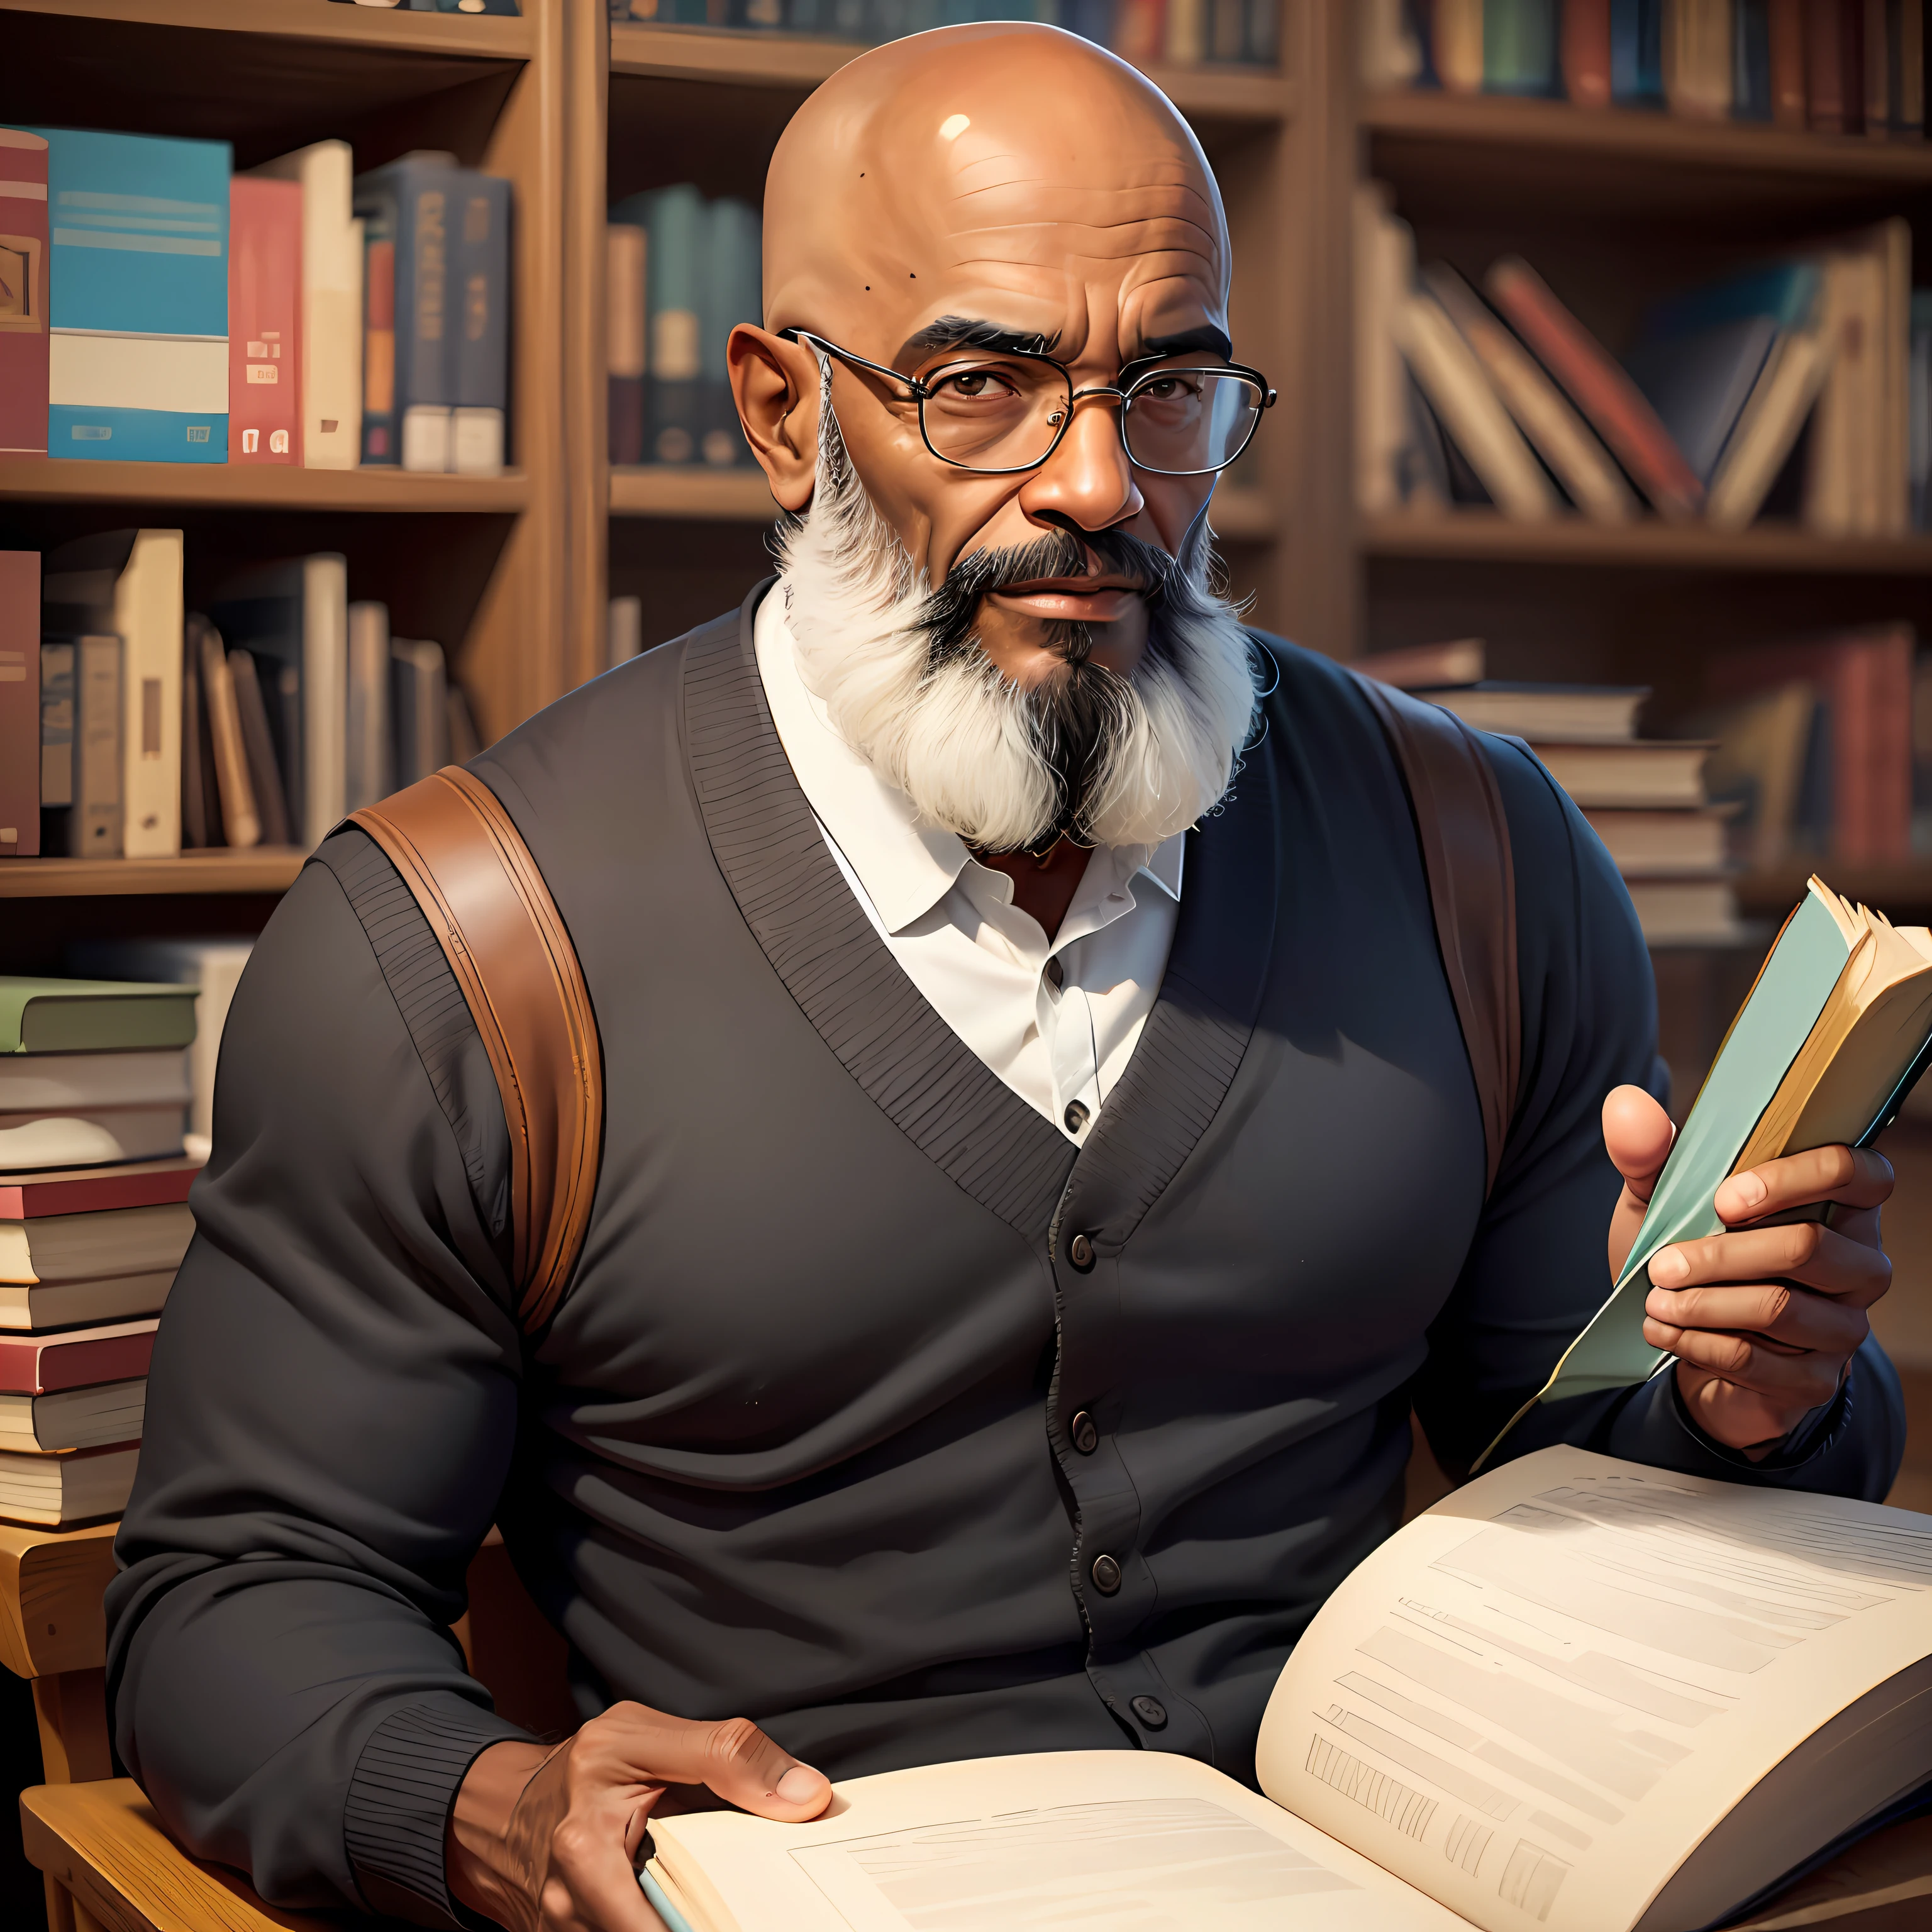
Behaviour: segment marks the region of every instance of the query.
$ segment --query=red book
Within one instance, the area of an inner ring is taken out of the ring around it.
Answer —
[[[1505,257],[1492,266],[1485,281],[1486,289],[1516,332],[1571,398],[1666,520],[1688,521],[1702,511],[1705,488],[1646,398],[1626,373],[1520,257]]]
[[[1611,94],[1611,0],[1567,0],[1562,9],[1562,68],[1566,92],[1571,103],[1588,107],[1607,106]]]
[[[1772,104],[1774,122],[1781,126],[1804,128],[1808,125],[1804,48],[1804,0],[1768,0],[1768,31]]]
[[[1816,131],[1844,132],[1846,124],[1843,66],[1843,32],[1841,16],[1844,0],[1803,0],[1804,53],[1809,126]]]
[[[153,1318],[44,1336],[0,1335],[0,1393],[34,1395],[145,1376],[148,1372],[158,1318]]]
[[[0,551],[0,858],[37,856],[40,848],[40,556],[37,551]]]
[[[1852,865],[1901,861],[1910,856],[1912,759],[1911,712],[1914,636],[1911,626],[1880,627],[1821,641],[1790,643],[1755,648],[1712,665],[1712,692],[1719,699],[1740,696],[1802,679],[1810,683],[1828,712],[1831,769],[1832,856]]]
[[[46,452],[49,397],[48,268],[48,146],[44,137],[22,130],[0,127],[0,454],[41,454]]]
[[[302,306],[302,189],[298,182],[237,176],[232,180],[229,266],[230,463],[298,466],[302,464],[299,325]]]
[[[0,1221],[14,1221],[85,1212],[167,1204],[184,1202],[202,1163],[194,1160],[174,1159],[105,1167],[0,1175]]]

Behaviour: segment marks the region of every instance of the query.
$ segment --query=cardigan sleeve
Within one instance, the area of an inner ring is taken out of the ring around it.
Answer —
[[[1430,1354],[1414,1393],[1425,1432],[1446,1467],[1465,1470],[1532,1396],[1609,1294],[1604,1238],[1622,1184],[1601,1142],[1600,1105],[1611,1088],[1628,1082],[1666,1100],[1669,1074],[1656,1054],[1654,977],[1633,908],[1607,853],[1576,808],[1518,740],[1486,740],[1508,816],[1515,862],[1523,1049],[1517,1108],[1501,1168],[1455,1291],[1430,1332]],[[1903,1456],[1904,1411],[1897,1376],[1875,1340],[1867,1341],[1834,1400],[1806,1418],[1774,1454],[1755,1464],[1705,1435],[1684,1408],[1670,1372],[1640,1385],[1542,1405],[1512,1430],[1500,1454],[1511,1456],[1559,1441],[1684,1473],[1882,1500]]]
[[[355,832],[330,840],[276,910],[242,980],[225,1030],[217,1086],[214,1153],[191,1197],[198,1230],[170,1294],[154,1354],[140,1473],[116,1546],[124,1568],[108,1592],[109,1686],[116,1750],[172,1831],[196,1854],[247,1870],[263,1897],[280,1906],[359,1906],[431,1923],[456,1923],[442,1875],[444,1826],[456,1788],[479,1750],[520,1731],[496,1715],[452,1637],[469,1561],[490,1526],[514,1442],[521,1354],[502,1262],[507,1140],[487,1060],[427,924],[374,844]]]

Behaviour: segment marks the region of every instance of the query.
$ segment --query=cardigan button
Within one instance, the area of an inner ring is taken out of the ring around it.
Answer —
[[[1130,1708],[1148,1730],[1157,1731],[1165,1727],[1167,1720],[1167,1714],[1163,1706],[1156,1699],[1144,1695],[1135,1696],[1130,1700]]]
[[[1102,1553],[1094,1559],[1090,1574],[1096,1588],[1103,1595],[1111,1597],[1119,1591],[1122,1581],[1122,1573],[1118,1562],[1109,1555]]]
[[[1066,1127],[1070,1133],[1077,1135],[1084,1130],[1090,1117],[1089,1110],[1082,1102],[1076,1100],[1070,1102],[1065,1110],[1064,1118]]]
[[[1069,1426],[1069,1437],[1074,1448],[1083,1456],[1092,1455],[1098,1448],[1100,1434],[1090,1413],[1083,1409],[1076,1413]]]
[[[1096,1256],[1091,1240],[1086,1233],[1077,1233],[1072,1237],[1068,1251],[1070,1262],[1076,1270],[1084,1274],[1090,1270],[1094,1265]]]

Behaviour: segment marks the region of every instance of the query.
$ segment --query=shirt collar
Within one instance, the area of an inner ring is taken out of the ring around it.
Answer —
[[[831,723],[824,702],[806,687],[799,671],[781,583],[761,599],[754,620],[754,642],[760,677],[775,726],[795,776],[820,823],[863,886],[886,931],[898,933],[926,914],[951,890],[968,866],[980,869],[964,841],[950,831],[920,823],[911,800],[848,744]],[[1144,874],[1177,902],[1180,896],[1185,834],[1176,834],[1157,847],[1111,848],[1108,853],[1123,880]]]

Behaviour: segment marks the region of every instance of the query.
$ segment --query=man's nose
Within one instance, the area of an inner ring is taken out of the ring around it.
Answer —
[[[1093,530],[1106,528],[1136,515],[1143,504],[1120,435],[1118,399],[1102,394],[1082,396],[1074,402],[1074,417],[1060,443],[1045,464],[1028,477],[1018,496],[1021,510],[1036,520]]]

